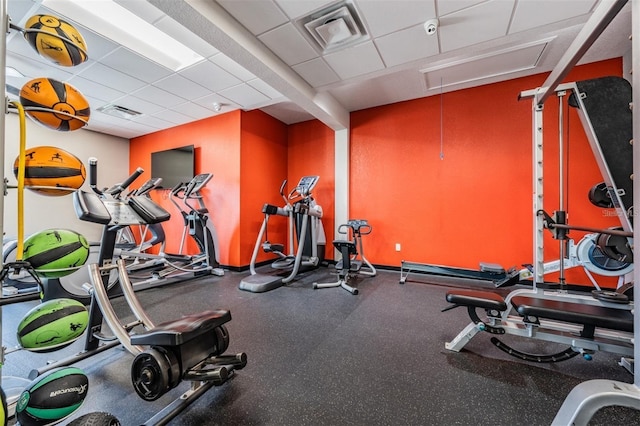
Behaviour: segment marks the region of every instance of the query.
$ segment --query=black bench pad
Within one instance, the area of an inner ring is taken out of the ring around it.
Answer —
[[[510,300],[513,306],[522,317],[526,315],[578,324],[612,329],[622,331],[633,332],[633,316],[630,310],[610,308],[602,306],[584,304],[528,297],[526,296],[515,296]]]
[[[151,330],[141,334],[135,334],[131,336],[131,343],[135,345],[170,346],[177,346],[189,341],[231,320],[231,315],[229,311],[225,310],[218,310],[214,311],[207,311],[186,316],[180,319],[160,324]]]
[[[499,311],[503,311],[507,309],[506,303],[503,297],[496,293],[486,291],[466,290],[453,290],[446,293],[446,300],[450,303],[462,306],[470,306],[488,309],[494,309]]]

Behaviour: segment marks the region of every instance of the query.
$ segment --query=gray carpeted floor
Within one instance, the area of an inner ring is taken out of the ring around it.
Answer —
[[[143,291],[138,294],[150,316],[157,322],[174,319],[186,314],[213,308],[229,309],[234,319],[227,325],[231,338],[230,352],[247,352],[249,364],[226,384],[210,390],[169,425],[549,425],[570,389],[582,381],[595,378],[608,378],[632,383],[633,377],[617,364],[619,356],[598,352],[590,362],[578,357],[558,364],[534,365],[518,361],[495,348],[486,335],[478,335],[460,354],[446,351],[443,344],[454,337],[469,321],[464,308],[442,313],[446,287],[409,281],[403,285],[398,284],[399,272],[380,271],[376,278],[362,278],[357,284],[361,294],[354,296],[339,288],[312,290],[311,282],[334,280],[327,269],[321,269],[285,287],[261,294],[242,292],[236,287],[245,273],[235,273]],[[118,347],[75,364],[88,374],[90,387],[85,403],[70,419],[92,411],[105,411],[116,415],[124,426],[140,425],[188,388],[186,382],[154,402],[145,402],[136,395],[130,382],[130,367],[133,357]],[[50,354],[33,354],[21,351],[8,354],[2,375],[26,377],[31,369],[81,350],[83,342],[79,341],[67,348]],[[616,407],[600,411],[592,420],[593,425],[640,425],[640,412]],[[5,347],[15,345],[15,325],[33,302],[3,307],[3,334]],[[122,307],[121,299],[113,302]]]

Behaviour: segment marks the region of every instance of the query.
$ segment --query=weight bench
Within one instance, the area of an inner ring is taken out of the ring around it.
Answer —
[[[591,359],[591,353],[597,350],[604,350],[633,357],[633,346],[631,334],[633,330],[633,315],[630,309],[605,306],[601,304],[580,302],[580,299],[545,298],[522,294],[517,294],[510,298],[509,303],[501,295],[489,291],[463,290],[456,289],[446,293],[446,300],[453,305],[443,310],[444,311],[459,307],[466,307],[472,322],[451,341],[444,345],[448,350],[459,351],[480,331],[486,331],[492,334],[510,334],[569,344],[568,348],[560,352],[549,355],[528,354],[510,347],[493,336],[491,342],[505,352],[520,359],[537,362],[556,362],[581,354],[587,359]],[[484,309],[487,316],[486,321],[480,318],[476,309]],[[596,328],[605,329],[600,332],[610,340],[600,339],[595,332]],[[547,323],[541,323],[540,319],[560,322],[551,326]],[[513,309],[517,315],[508,315]]]
[[[511,304],[526,322],[539,324],[538,318],[542,318],[584,325],[583,336],[593,337],[595,327],[599,327],[627,332],[633,332],[633,315],[630,310],[610,308],[609,307],[579,303],[570,303],[561,301],[535,298],[524,296],[516,296],[511,299]]]

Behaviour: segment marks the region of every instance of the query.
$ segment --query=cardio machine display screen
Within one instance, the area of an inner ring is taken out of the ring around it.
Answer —
[[[151,153],[151,174],[153,178],[162,178],[162,183],[157,187],[162,188],[174,188],[178,183],[189,182],[194,176],[194,145],[187,146],[161,151]]]

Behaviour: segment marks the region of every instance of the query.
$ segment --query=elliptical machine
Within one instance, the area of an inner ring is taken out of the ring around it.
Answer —
[[[358,295],[358,289],[348,284],[357,274],[374,277],[377,273],[375,267],[365,258],[362,242],[362,236],[372,233],[372,227],[368,224],[367,220],[350,220],[346,223],[339,226],[338,231],[340,234],[347,235],[347,239],[337,239],[333,241],[334,247],[340,251],[342,258],[336,263],[335,268],[338,272],[338,281],[331,283],[320,283],[314,282],[313,287],[315,289],[335,287],[341,287],[354,295]]]
[[[210,172],[196,175],[189,183],[179,183],[170,192],[170,199],[179,211],[183,219],[184,227],[181,238],[180,253],[176,254],[165,252],[166,240],[165,233],[161,223],[149,224],[147,230],[152,236],[152,241],[160,241],[158,254],[142,253],[138,251],[123,252],[119,255],[129,261],[128,268],[136,289],[146,288],[200,276],[209,275],[224,276],[224,271],[219,264],[217,233],[209,216],[209,212],[202,200],[200,190],[206,186],[213,176]],[[200,252],[194,255],[181,254],[188,234],[196,242]],[[181,207],[180,200],[185,207]]]
[[[264,219],[255,244],[250,264],[250,271],[251,275],[241,280],[239,288],[246,291],[258,293],[275,289],[294,280],[298,273],[304,270],[317,268],[324,259],[326,239],[321,220],[323,213],[322,208],[316,202],[311,193],[319,181],[319,176],[303,176],[298,184],[288,195],[284,193],[287,181],[285,179],[281,186],[280,193],[285,203],[284,208],[268,204],[264,205],[262,211]],[[265,239],[269,220],[273,215],[287,217],[288,223],[288,243],[286,249],[284,244],[272,243]],[[271,265],[273,269],[278,270],[281,274],[272,275],[256,273],[256,262],[258,253],[261,248],[264,252],[276,254],[277,258]]]

